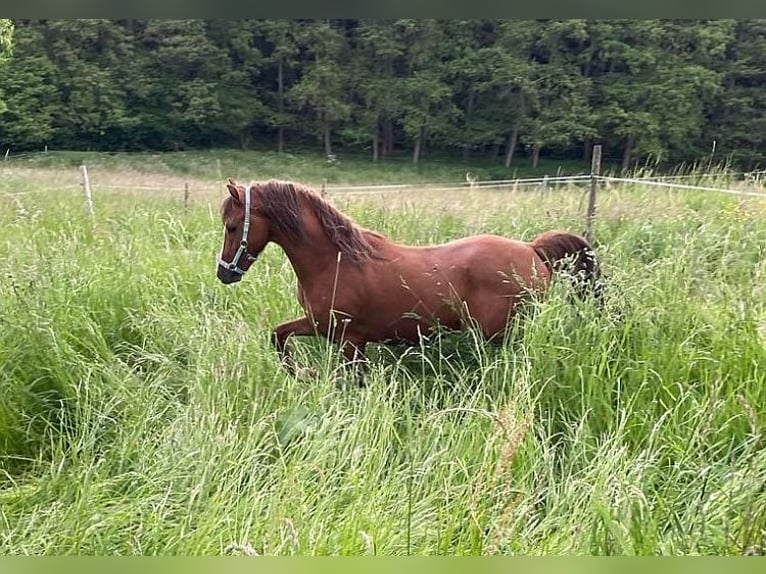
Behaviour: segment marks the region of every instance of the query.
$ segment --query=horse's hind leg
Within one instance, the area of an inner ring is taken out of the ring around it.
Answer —
[[[369,361],[365,353],[366,345],[366,341],[358,340],[344,339],[341,343],[341,349],[346,361],[346,365],[351,371],[355,382],[360,386],[364,386],[364,380],[365,374],[369,366]]]
[[[284,367],[289,373],[294,375],[296,371],[294,362],[290,354],[287,344],[287,339],[294,335],[298,336],[315,335],[316,333],[313,323],[307,318],[303,317],[278,325],[272,333],[272,342],[278,353]]]

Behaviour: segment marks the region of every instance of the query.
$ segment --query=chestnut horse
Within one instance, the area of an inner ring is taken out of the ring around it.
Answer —
[[[238,282],[270,241],[281,247],[292,265],[298,281],[298,299],[306,315],[276,326],[271,339],[286,367],[292,371],[286,339],[294,335],[324,335],[339,344],[346,359],[353,363],[364,362],[367,342],[416,342],[438,325],[455,330],[474,325],[489,340],[504,334],[517,307],[530,294],[544,292],[560,263],[570,261],[578,281],[581,297],[589,290],[598,295],[599,267],[594,253],[584,238],[563,231],[546,231],[529,243],[494,235],[479,235],[430,246],[413,246],[396,243],[378,233],[359,226],[310,189],[298,183],[274,180],[255,182],[243,187],[230,178],[221,212],[226,234],[218,261],[217,277],[225,284]]]

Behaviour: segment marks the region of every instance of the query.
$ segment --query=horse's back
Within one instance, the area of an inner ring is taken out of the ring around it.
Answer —
[[[491,257],[506,257],[514,252],[529,253],[531,249],[526,242],[502,236],[489,234],[483,234],[458,238],[444,243],[421,246],[416,246],[400,244],[391,244],[392,249],[400,256],[416,259],[430,260],[434,259],[451,258],[457,260],[473,260],[476,256]]]
[[[541,275],[547,279],[547,268],[533,248],[525,242],[501,236],[488,234],[460,238],[438,245],[414,246],[379,240],[378,257],[360,264],[342,263],[337,277],[334,270],[327,269],[321,284],[333,286],[331,300],[334,307],[355,318],[348,326],[358,338],[368,341],[395,339],[415,340],[435,323],[455,329],[464,327],[466,309],[477,322],[485,334],[491,336],[503,330],[518,301],[526,295],[531,278]],[[326,289],[318,284],[305,287],[308,306],[319,312],[330,304]]]
[[[539,255],[529,243],[523,241],[496,235],[478,235],[457,240],[444,245],[444,259],[453,259],[465,265],[473,282],[487,282],[495,286],[500,278],[505,286],[509,284],[509,276],[526,282],[535,277],[548,278],[549,274],[547,269]]]

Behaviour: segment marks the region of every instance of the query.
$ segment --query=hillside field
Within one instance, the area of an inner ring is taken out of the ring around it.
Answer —
[[[224,286],[214,276],[223,233],[218,213],[225,178],[284,177],[317,185],[331,168],[336,183],[408,183],[404,190],[358,194],[329,191],[329,200],[359,223],[404,243],[425,244],[477,233],[495,233],[528,240],[547,228],[584,231],[584,187],[433,191],[421,188],[423,181],[460,182],[466,166],[403,168],[392,176],[358,165],[327,168],[322,159],[297,161],[282,173],[272,156],[219,161],[204,157],[155,156],[154,160],[76,155],[0,161],[0,554],[360,555],[579,554],[614,555],[763,554],[766,544],[766,198],[611,184],[600,190],[595,246],[607,277],[606,308],[570,301],[564,283],[557,283],[503,345],[487,345],[472,333],[435,337],[416,348],[373,346],[366,388],[347,386],[334,349],[318,340],[293,341],[299,361],[316,373],[293,378],[281,369],[268,337],[274,325],[298,315],[294,274],[282,252],[271,244],[239,285]],[[87,216],[77,165],[90,163],[95,215]],[[182,197],[185,182],[192,190],[186,208]]]

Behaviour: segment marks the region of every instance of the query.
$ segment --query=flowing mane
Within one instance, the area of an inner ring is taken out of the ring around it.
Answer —
[[[258,195],[260,208],[269,219],[272,225],[279,233],[294,238],[301,238],[305,235],[304,223],[300,210],[302,202],[313,212],[326,236],[340,252],[344,258],[354,262],[377,258],[375,246],[370,242],[370,238],[381,238],[380,234],[365,229],[359,226],[308,187],[296,182],[273,180],[252,183],[252,188]]]

